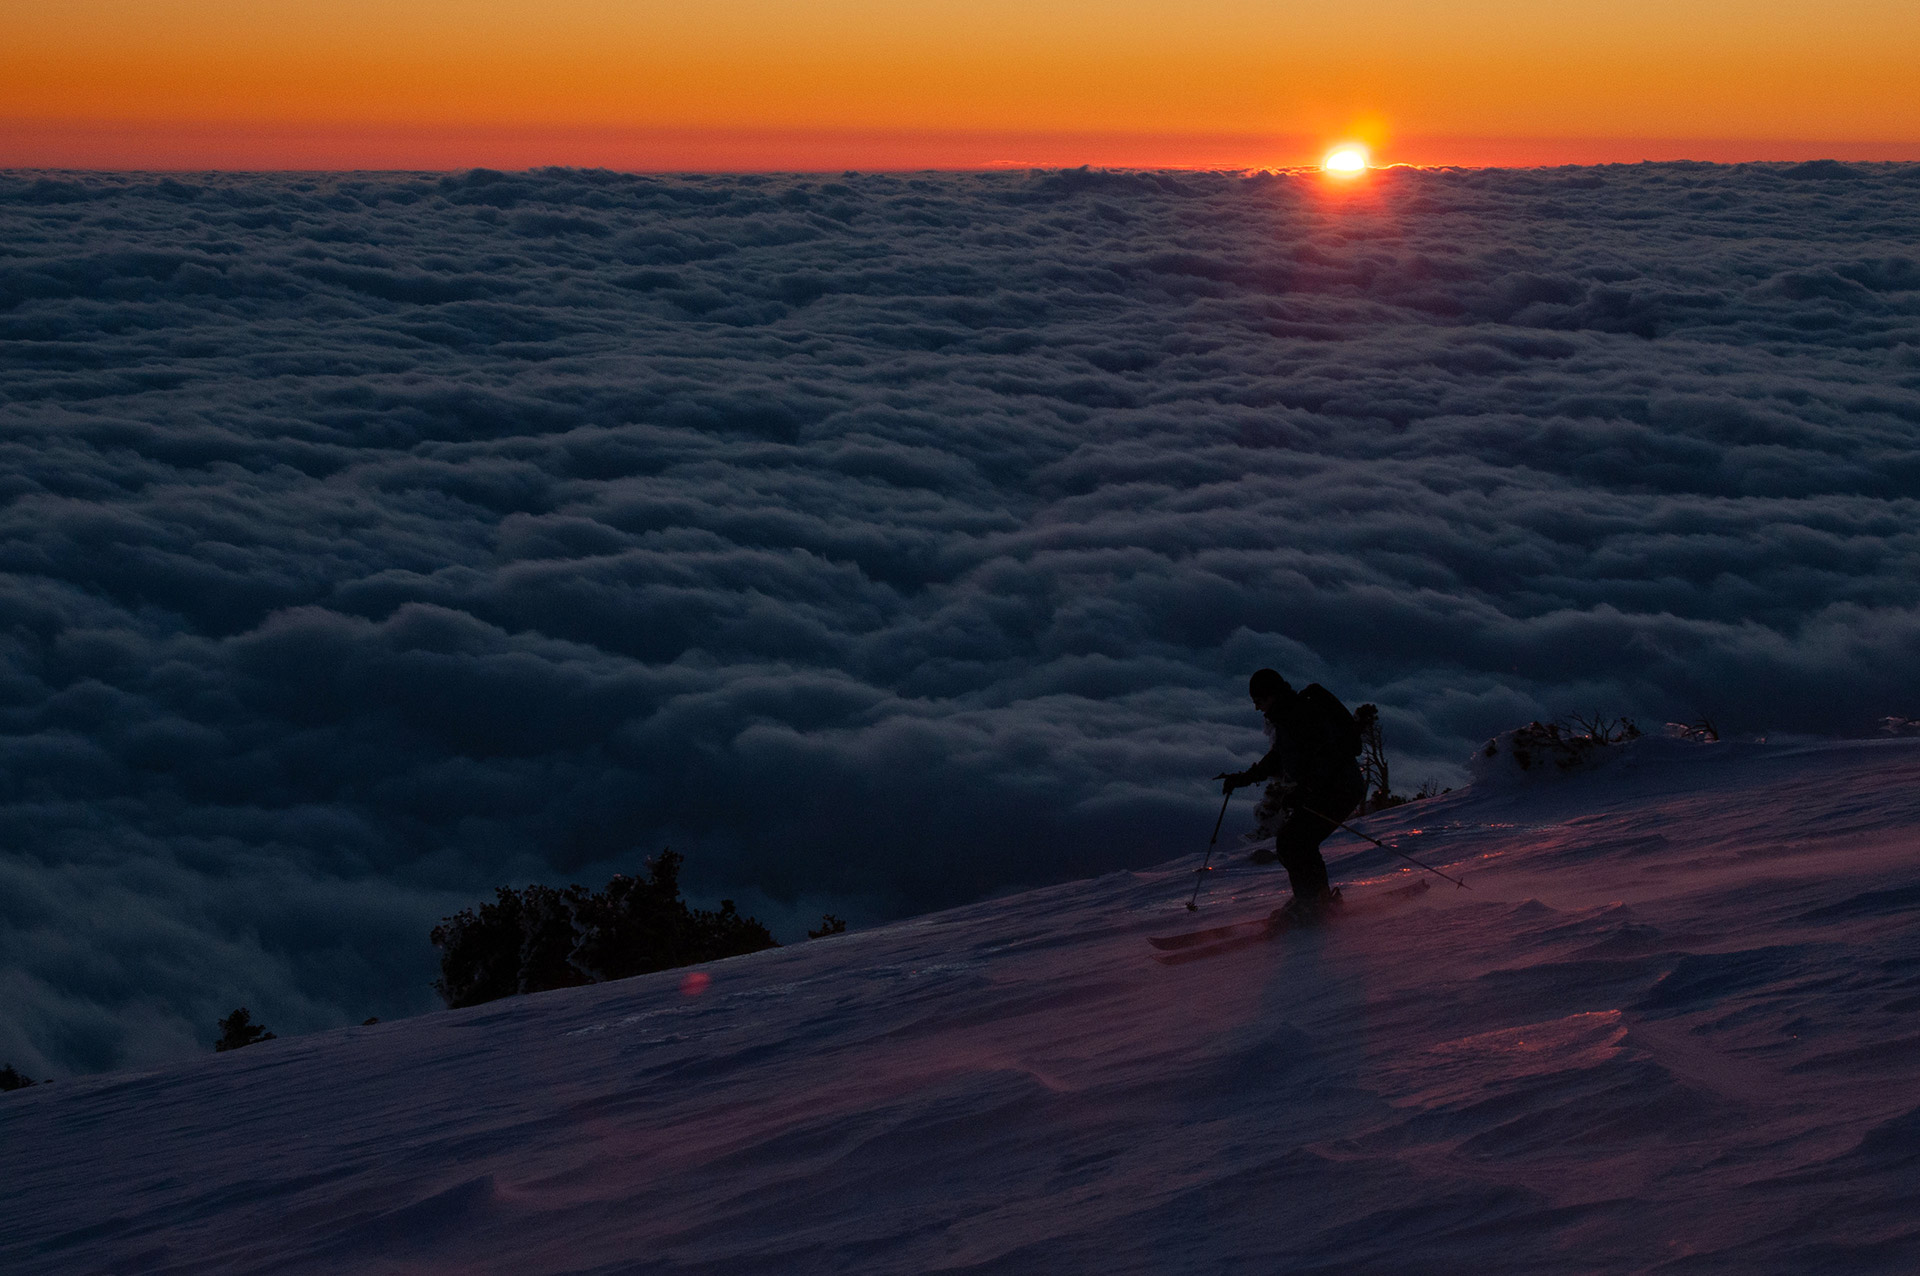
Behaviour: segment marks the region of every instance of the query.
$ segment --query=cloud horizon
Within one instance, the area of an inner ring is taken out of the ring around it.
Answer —
[[[477,167],[521,171],[557,166],[604,168],[630,173],[838,174],[844,172],[976,171],[1090,167],[1131,169],[1266,170],[1317,166],[1332,145],[1353,136],[1336,128],[1315,132],[852,128],[689,128],[522,124],[480,125],[367,122],[0,119],[0,168],[132,172],[332,172],[350,170],[456,173]],[[1379,166],[1529,168],[1652,162],[1772,163],[1829,160],[1871,163],[1920,161],[1920,136],[1452,135],[1395,135],[1374,157]]]

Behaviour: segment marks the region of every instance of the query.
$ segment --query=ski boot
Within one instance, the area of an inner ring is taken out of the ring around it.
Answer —
[[[1295,896],[1273,914],[1273,921],[1291,927],[1320,925],[1340,910],[1342,899],[1340,891],[1335,887],[1324,894],[1304,898]]]

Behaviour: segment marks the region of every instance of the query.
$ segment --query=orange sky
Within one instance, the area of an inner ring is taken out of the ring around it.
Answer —
[[[629,168],[909,167],[1025,163],[1284,164],[1305,162],[1356,126],[1374,136],[1382,161],[1539,163],[1648,158],[1920,158],[1920,7],[1911,0],[1836,0],[1823,4],[1722,0],[1623,0],[1578,6],[1542,0],[1361,0],[1354,4],[1139,0],[862,0],[654,2],[606,0],[44,0],[0,12],[0,164],[126,167],[457,167],[469,164],[600,163]]]

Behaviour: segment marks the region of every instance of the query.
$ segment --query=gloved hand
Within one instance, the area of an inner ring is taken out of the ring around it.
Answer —
[[[1244,771],[1235,773],[1226,773],[1219,777],[1223,782],[1222,791],[1223,795],[1229,795],[1236,789],[1250,783]]]

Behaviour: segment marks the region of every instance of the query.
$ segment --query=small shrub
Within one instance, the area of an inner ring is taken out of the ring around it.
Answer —
[[[1524,771],[1549,761],[1565,771],[1581,764],[1600,742],[1586,735],[1565,731],[1559,723],[1542,723],[1535,721],[1515,731],[1510,748],[1516,765]]]
[[[1572,715],[1557,725],[1577,738],[1589,740],[1599,745],[1607,745],[1624,742],[1639,738],[1642,732],[1630,718],[1607,719],[1596,713],[1589,715]]]
[[[440,952],[442,978],[434,985],[450,1007],[473,1005],[528,990],[522,978],[527,948],[541,945],[536,924],[530,924],[520,892],[500,886],[496,901],[445,919],[430,932],[430,940]]]
[[[267,1030],[265,1025],[252,1023],[249,1009],[241,1006],[217,1023],[222,1033],[215,1045],[216,1052],[225,1052],[275,1038],[275,1034]]]
[[[818,939],[846,932],[847,926],[847,921],[827,912],[822,918],[820,927],[816,929],[809,929],[808,934],[809,939]]]
[[[8,1092],[29,1087],[36,1084],[32,1079],[18,1072],[10,1063],[0,1068],[0,1092]]]
[[[1641,733],[1636,724],[1629,718],[1607,719],[1595,714],[1590,716],[1576,715],[1552,723],[1532,722],[1488,743],[1482,751],[1482,758],[1492,759],[1499,754],[1499,740],[1505,737],[1515,766],[1523,772],[1549,763],[1563,771],[1574,770],[1594,759],[1598,751],[1606,747],[1640,738]]]
[[[518,891],[498,887],[495,901],[442,920],[429,935],[440,955],[441,975],[434,986],[450,1008],[472,1006],[506,996],[588,984],[733,956],[777,946],[768,930],[754,919],[739,914],[732,900],[723,900],[718,910],[693,910],[679,897],[678,876],[683,857],[668,849],[650,862],[646,878],[616,875],[601,892],[591,892],[576,884],[561,890],[535,884]]]
[[[1669,737],[1701,743],[1717,742],[1720,737],[1717,729],[1710,719],[1703,716],[1694,723],[1670,722],[1665,725],[1666,733]]]
[[[1374,813],[1404,804],[1410,800],[1391,791],[1388,759],[1385,750],[1377,705],[1363,703],[1353,714],[1360,733],[1361,749],[1358,760],[1364,784],[1365,797],[1362,804],[1362,813]]]

